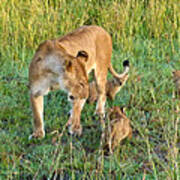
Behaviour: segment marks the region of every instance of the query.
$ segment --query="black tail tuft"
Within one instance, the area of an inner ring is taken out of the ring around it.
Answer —
[[[123,67],[124,67],[128,66],[129,68],[129,60],[124,60],[123,63]]]

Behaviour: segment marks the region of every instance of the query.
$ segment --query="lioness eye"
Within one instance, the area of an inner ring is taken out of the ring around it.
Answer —
[[[84,88],[84,84],[80,82],[81,83],[79,83],[82,88]]]
[[[38,57],[36,60],[36,62],[40,62],[42,60],[41,57]]]

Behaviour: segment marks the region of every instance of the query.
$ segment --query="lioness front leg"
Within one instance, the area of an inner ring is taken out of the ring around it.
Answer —
[[[43,138],[45,135],[44,127],[43,118],[43,96],[40,96],[36,97],[31,94],[30,97],[31,104],[33,113],[33,119],[34,131],[31,137],[39,138]]]
[[[80,123],[81,112],[83,107],[86,100],[87,99],[74,99],[72,105],[73,103],[73,107],[72,108],[70,117],[68,121],[69,127],[69,132],[70,134],[74,134],[81,135],[82,133],[82,127]]]

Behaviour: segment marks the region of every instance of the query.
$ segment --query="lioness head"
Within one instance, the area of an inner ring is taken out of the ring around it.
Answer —
[[[29,69],[29,82],[30,90],[32,95],[37,97],[38,96],[46,95],[51,88],[58,85],[60,89],[64,89],[74,98],[79,98],[83,99],[88,97],[89,90],[88,79],[85,69],[85,64],[88,58],[87,52],[82,51],[78,52],[76,57],[70,55],[66,51],[57,41],[53,40],[51,41],[46,41],[39,46],[31,63]]]

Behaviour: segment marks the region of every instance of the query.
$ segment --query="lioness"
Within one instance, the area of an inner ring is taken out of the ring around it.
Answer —
[[[30,98],[34,119],[34,131],[32,135],[34,137],[44,137],[45,135],[43,120],[43,96],[47,94],[52,89],[55,87],[67,91],[69,99],[72,103],[73,106],[71,112],[68,122],[70,126],[70,133],[81,134],[82,130],[80,123],[80,119],[81,111],[87,98],[88,98],[89,92],[88,75],[93,69],[98,91],[98,99],[96,109],[96,113],[99,115],[104,115],[104,108],[106,100],[106,78],[109,69],[115,78],[122,78],[123,74],[117,74],[111,65],[112,43],[111,37],[103,28],[96,26],[84,26],[58,39],[48,40],[39,45],[29,67],[29,76]]]
[[[130,121],[119,107],[116,106],[112,108],[109,111],[107,116],[110,122],[108,130],[106,127],[105,136],[106,142],[106,146],[104,146],[109,148],[110,152],[114,152],[113,151],[122,140],[127,137],[131,138],[132,136],[132,129],[130,125]]]
[[[126,59],[123,63],[124,70],[123,74],[125,75],[120,78],[118,78],[114,77],[113,79],[109,80],[107,80],[106,87],[106,93],[107,97],[108,97],[112,100],[114,99],[116,95],[125,84],[127,80],[129,75],[128,76],[129,68],[129,61],[127,60]],[[97,99],[98,97],[98,92],[96,87],[96,83],[97,82],[93,81],[89,84],[89,96],[88,100],[90,104],[94,103]]]

